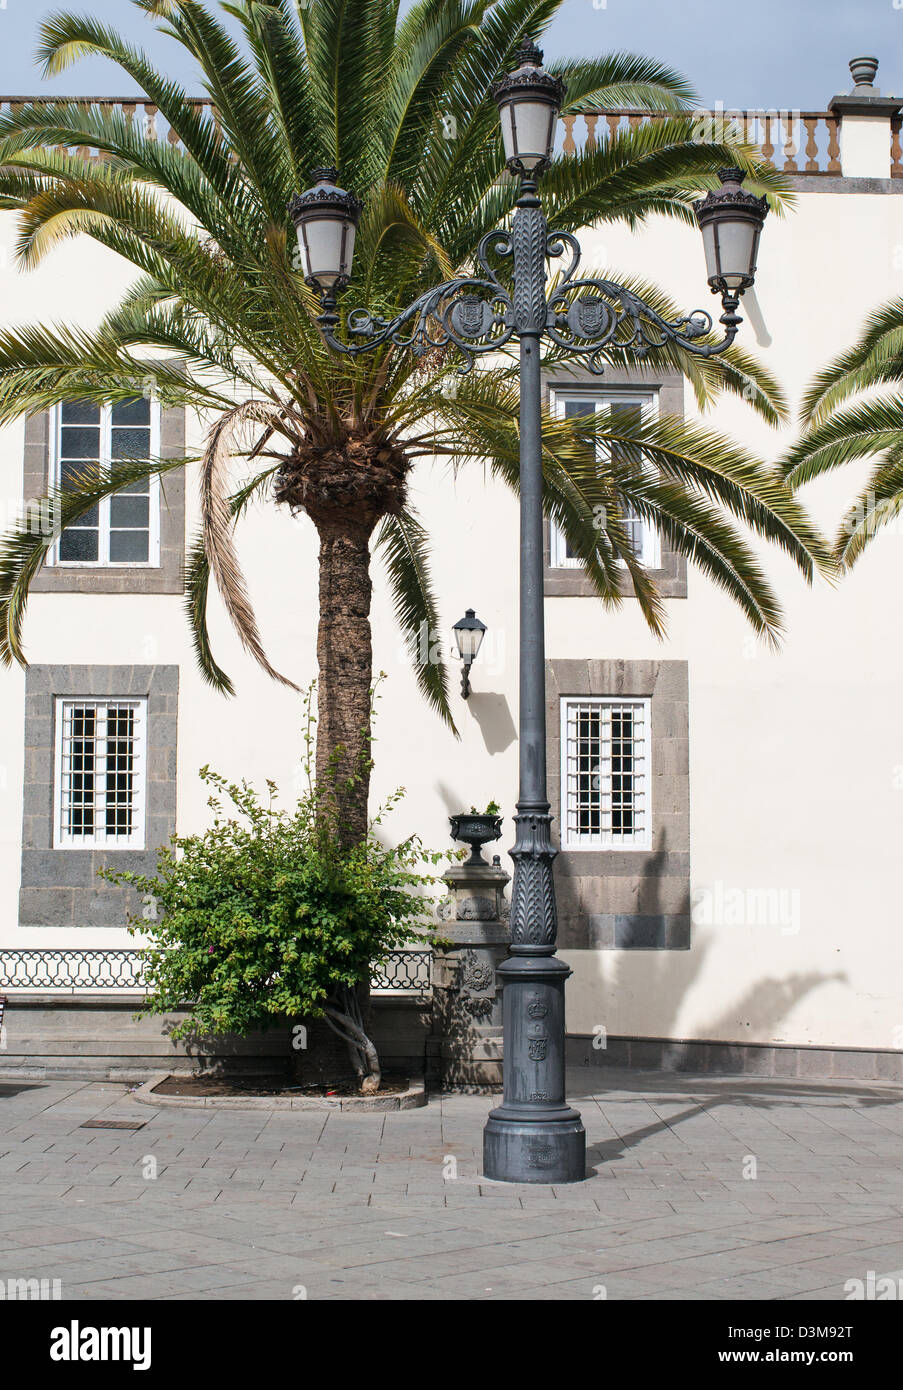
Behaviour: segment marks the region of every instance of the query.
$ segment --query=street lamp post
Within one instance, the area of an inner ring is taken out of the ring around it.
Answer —
[[[564,84],[543,69],[540,49],[526,40],[517,53],[518,67],[495,86],[508,168],[521,180],[510,231],[500,228],[481,239],[475,273],[438,284],[390,321],[361,308],[348,313],[345,325],[357,344],[339,340],[336,294],[347,285],[360,203],[337,185],[336,170],[316,171],[317,184],[288,205],[298,230],[306,278],[321,296],[320,326],[327,342],[337,352],[357,354],[391,344],[421,356],[432,348],[452,349],[462,359],[459,372],[470,371],[477,355],[500,351],[516,336],[520,354],[520,647],[519,796],[517,806],[509,957],[498,969],[503,984],[504,1094],[502,1104],[490,1112],[484,1132],[484,1174],[492,1180],[567,1184],[585,1177],[585,1136],[580,1114],[566,1103],[564,985],[571,971],[555,954],[557,925],[550,809],[546,788],[541,344],[544,336],[601,374],[606,346],[615,343],[640,359],[649,348],[670,341],[706,358],[722,352],[734,341],[741,321],[737,311],[740,295],[754,282],[756,250],[768,203],[743,191],[740,169],[721,171],[722,187],[697,204],[710,287],[722,296],[724,337],[717,343],[705,342],[714,323],[704,311],[669,322],[634,293],[613,281],[577,278],[581,249],[571,233],[549,230],[538,195],[538,181],[551,160]],[[547,295],[547,260],[569,256],[555,291]],[[489,259],[511,264],[510,292]]]

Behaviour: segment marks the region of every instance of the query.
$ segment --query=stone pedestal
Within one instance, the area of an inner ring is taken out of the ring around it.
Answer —
[[[493,865],[455,864],[443,876],[450,894],[439,904],[437,934],[450,944],[436,948],[433,965],[433,1027],[430,1074],[431,1084],[436,1088],[470,1093],[491,1092],[502,1088],[502,1017],[501,994],[496,973],[498,965],[506,958],[509,938],[508,905],[503,895],[510,878],[495,859]]]
[[[891,175],[891,154],[889,146],[890,121],[899,114],[902,103],[900,98],[884,96],[874,84],[879,62],[873,58],[864,57],[851,60],[849,67],[855,83],[851,92],[837,95],[828,103],[828,110],[840,123],[839,133],[842,172],[844,179],[853,177],[889,179]]]

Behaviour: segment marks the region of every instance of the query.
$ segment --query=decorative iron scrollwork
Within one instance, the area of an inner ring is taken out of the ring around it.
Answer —
[[[394,319],[386,319],[362,307],[348,312],[346,323],[349,334],[365,340],[352,344],[344,343],[334,335],[338,320],[331,308],[319,319],[326,340],[334,350],[354,356],[387,344],[411,350],[415,357],[422,357],[431,350],[453,348],[461,360],[457,370],[462,375],[470,371],[477,355],[501,350],[515,333],[514,310],[511,297],[492,265],[489,256],[504,257],[511,254],[511,234],[497,229],[483,237],[476,258],[484,274],[448,280],[423,294]]]
[[[548,231],[540,207],[523,208],[512,233],[499,228],[483,236],[476,257],[481,274],[448,280],[425,293],[392,320],[360,307],[349,312],[346,321],[348,334],[363,341],[346,344],[334,335],[339,322],[331,300],[319,321],[327,342],[336,351],[354,356],[390,344],[422,357],[433,349],[453,349],[461,360],[456,370],[463,375],[471,370],[478,355],[502,350],[515,334],[545,332],[558,347],[585,358],[591,371],[599,375],[605,370],[605,348],[628,349],[640,359],[652,348],[672,342],[706,358],[722,353],[735,339],[740,321],[733,302],[725,301],[724,336],[720,342],[704,344],[699,341],[713,330],[713,315],[700,310],[671,322],[627,287],[606,279],[575,278],[582,259],[578,240],[570,232]],[[529,272],[518,275],[513,293],[500,278],[492,260],[515,259]],[[569,255],[556,287],[546,299],[544,261]]]

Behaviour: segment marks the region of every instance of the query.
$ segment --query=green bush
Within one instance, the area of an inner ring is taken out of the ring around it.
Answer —
[[[269,781],[267,804],[247,782],[231,783],[205,767],[200,775],[211,787],[212,825],[203,834],[175,838],[160,852],[154,877],[107,869],[101,872],[110,882],[131,884],[142,896],[154,919],[131,917],[129,930],[151,938],[146,954],[147,997],[142,1014],[157,1014],[188,1006],[190,1014],[172,1036],[195,1034],[245,1033],[280,1018],[327,1018],[338,1033],[362,1053],[360,1016],[355,1007],[356,987],[370,980],[372,968],[391,950],[427,931],[432,899],[423,893],[438,880],[425,869],[450,856],[425,852],[416,836],[389,848],[378,841],[374,830],[404,794],[398,790],[374,819],[367,840],[350,849],[342,848],[329,798],[310,788],[291,812],[276,808],[277,787]],[[375,1071],[372,1060],[358,1074]]]

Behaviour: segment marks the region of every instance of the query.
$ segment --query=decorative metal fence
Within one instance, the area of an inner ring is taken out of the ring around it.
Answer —
[[[0,990],[29,990],[143,993],[144,989],[143,975],[144,953],[137,949],[74,949],[0,948]],[[374,971],[371,987],[375,993],[394,992],[425,994],[431,989],[431,951],[421,949],[392,951]]]
[[[383,964],[374,969],[370,988],[375,992],[401,991],[411,993],[426,994],[432,989],[431,965],[432,955],[431,950],[398,950],[390,953]]]

